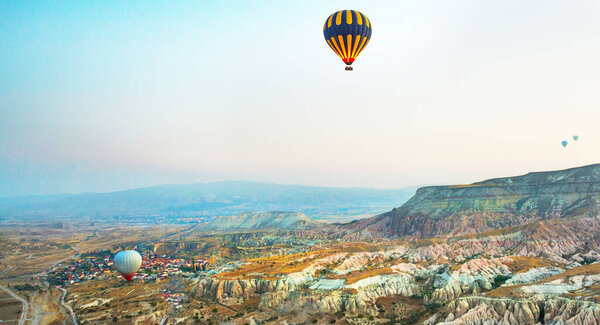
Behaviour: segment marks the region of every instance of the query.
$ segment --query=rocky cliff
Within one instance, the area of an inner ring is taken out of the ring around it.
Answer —
[[[377,236],[400,237],[404,236],[429,237],[440,235],[457,235],[474,233],[507,227],[517,226],[539,220],[553,219],[586,214],[597,215],[600,199],[600,164],[558,171],[530,173],[522,176],[493,179],[467,185],[421,187],[412,198],[402,206],[384,214],[350,223],[345,228]]]
[[[320,293],[300,291],[279,291],[261,295],[260,306],[273,309],[280,313],[284,313],[294,311],[301,311],[307,313],[324,313],[331,314],[339,312],[344,312],[353,315],[361,312],[374,313],[372,309],[368,307],[364,301],[355,295],[345,292],[337,291],[326,293]]]
[[[253,295],[277,291],[289,291],[295,289],[295,285],[289,281],[285,281],[281,279],[274,280],[260,279],[249,279],[227,280],[212,278],[207,278],[200,281],[194,288],[194,295],[200,297],[205,297],[217,300],[221,300],[225,297],[240,297],[247,298]]]

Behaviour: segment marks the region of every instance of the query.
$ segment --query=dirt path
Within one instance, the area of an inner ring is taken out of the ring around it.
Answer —
[[[35,292],[31,300],[31,305],[30,303],[32,317],[31,315],[30,324],[33,325],[39,325],[43,316],[44,313],[42,308],[43,304],[47,298],[48,293],[46,290],[46,294],[43,301],[41,305],[36,303],[36,299],[38,299],[38,292]]]
[[[237,314],[240,313],[240,312],[232,307],[222,303],[218,301],[217,300],[217,304],[221,305],[222,306],[231,310]]]
[[[28,304],[26,300],[25,300],[21,297],[17,295],[9,289],[1,285],[0,284],[0,289],[4,291],[10,295],[12,297],[21,302],[22,306],[22,310],[20,318],[17,324],[20,325],[24,325],[27,318],[28,306]]]
[[[67,309],[61,304],[61,302],[63,295],[62,291],[58,291],[61,293],[59,295],[54,297],[53,302],[59,309],[60,314],[65,315],[67,316],[63,319],[63,325],[67,325],[67,321],[69,318],[69,313]]]
[[[67,293],[67,292],[64,288],[60,288],[62,295],[60,299],[60,305],[67,310],[68,310],[69,314],[71,317],[73,324],[75,325],[79,324],[77,322],[76,316],[73,310],[70,305],[66,304],[65,304],[64,300]]]

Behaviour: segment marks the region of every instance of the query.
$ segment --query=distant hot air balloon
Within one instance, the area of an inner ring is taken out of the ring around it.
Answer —
[[[573,138],[574,141],[577,141],[579,137],[578,135],[574,135]]]
[[[568,141],[564,140],[561,142],[561,143],[563,147],[566,147],[568,145]]]
[[[118,270],[127,281],[131,281],[136,272],[138,271],[142,263],[142,257],[137,251],[133,250],[119,251],[114,257],[114,263]]]
[[[370,39],[372,31],[372,26],[368,18],[363,14],[354,10],[341,10],[330,15],[326,20],[324,26],[324,36],[326,41],[330,47],[342,60],[347,66],[345,70],[349,71],[353,70],[351,66],[357,57],[367,45]]]

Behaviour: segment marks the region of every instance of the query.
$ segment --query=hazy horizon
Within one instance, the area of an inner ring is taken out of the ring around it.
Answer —
[[[205,184],[228,183],[249,183],[275,185],[288,186],[313,187],[338,188],[341,189],[363,189],[386,190],[415,190],[422,187],[437,186],[463,185],[492,179],[526,175],[524,174],[517,174],[513,175],[498,175],[489,178],[476,180],[469,182],[444,183],[434,184],[421,184],[399,187],[374,187],[352,186],[334,186],[318,185],[295,183],[281,183],[245,180],[222,180],[207,182],[195,182],[197,181],[186,183],[161,183],[136,187],[131,187],[115,189],[104,191],[65,192],[60,193],[44,194],[13,195],[5,196],[0,196],[0,198],[8,198],[32,196],[70,195],[85,194],[96,194],[109,193],[140,189],[156,187],[167,186],[192,185]],[[540,170],[531,172],[546,172],[557,171],[555,170]],[[576,166],[564,169],[569,169],[588,166],[590,165],[584,165],[580,166]],[[593,166],[597,164],[589,164]]]
[[[395,188],[396,187],[387,188],[365,187],[355,186],[351,187],[335,186],[329,186],[293,183],[285,184],[287,183],[279,183],[255,181],[239,180],[221,180],[223,181],[201,182],[179,183],[163,183],[138,187],[133,187],[104,191],[72,192],[45,194],[17,195],[9,196],[0,196],[0,199],[4,198],[5,199],[18,197],[37,196],[67,195],[88,194],[101,194],[118,192],[157,187],[170,186],[202,185],[210,184],[229,183],[248,183],[257,184],[274,185],[289,186],[326,188],[339,189],[358,189],[381,190],[405,190],[416,189],[420,187],[441,185],[443,184],[428,184],[411,186]]]
[[[302,2],[253,1],[193,2],[166,3],[151,1],[118,3],[54,1],[0,2],[0,197],[89,192],[106,192],[156,185],[237,180],[315,186],[386,188],[401,188],[432,184],[464,184],[491,178],[581,166],[600,162],[599,96],[600,54],[600,1],[459,1],[451,3],[439,0],[415,2],[306,1]],[[354,72],[347,72],[322,38],[324,18],[338,9],[357,9],[367,15],[373,24],[372,41],[356,61]],[[567,148],[561,148],[560,141],[569,140]]]

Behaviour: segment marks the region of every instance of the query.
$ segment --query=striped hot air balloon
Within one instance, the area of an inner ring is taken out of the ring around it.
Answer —
[[[117,269],[127,281],[131,281],[136,272],[138,271],[142,263],[142,257],[137,251],[133,250],[119,251],[114,257],[114,263]]]
[[[323,27],[325,39],[330,47],[342,60],[347,66],[346,71],[352,71],[351,65],[368,44],[371,37],[372,29],[371,23],[365,15],[355,10],[342,10],[334,13],[327,18]]]

